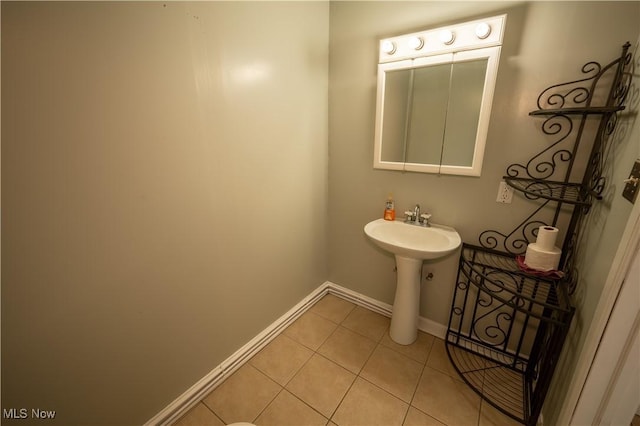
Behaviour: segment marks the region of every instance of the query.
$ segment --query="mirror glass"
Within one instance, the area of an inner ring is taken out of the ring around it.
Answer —
[[[407,53],[400,52],[400,60],[392,61],[381,55],[386,62],[380,63],[378,68],[378,92],[374,167],[386,169],[479,176],[480,174],[500,51],[500,46],[470,49],[467,42],[466,49],[438,54],[433,53],[423,57],[406,59]]]

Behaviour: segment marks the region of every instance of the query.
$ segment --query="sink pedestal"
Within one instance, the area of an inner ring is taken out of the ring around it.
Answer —
[[[418,226],[414,223],[407,223],[400,221],[389,221],[382,219],[377,219],[365,225],[364,230],[366,235],[377,245],[395,255],[397,270],[397,285],[391,320],[390,335],[395,342],[404,345],[409,345],[416,340],[419,315],[420,297],[421,271],[423,260],[433,260],[442,258],[456,251],[461,244],[461,238],[455,229],[442,225]]]
[[[417,337],[420,297],[420,291],[421,271],[423,260],[395,255],[397,270],[397,284],[391,319],[390,334],[391,339],[397,343],[404,345],[408,345],[414,342]]]

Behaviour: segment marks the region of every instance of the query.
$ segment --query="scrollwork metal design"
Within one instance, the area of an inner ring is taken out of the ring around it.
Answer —
[[[596,199],[601,199],[607,185],[605,168],[610,147],[618,126],[618,111],[625,109],[625,102],[640,97],[640,91],[633,86],[634,57],[629,51],[630,44],[626,43],[617,59],[604,66],[594,61],[588,62],[581,67],[582,77],[572,81],[552,85],[541,92],[536,101],[538,109],[530,114],[547,116],[541,124],[541,129],[551,142],[525,163],[512,163],[506,169],[505,180],[531,200],[544,200],[541,205],[511,231],[486,230],[479,235],[479,243],[484,248],[502,250],[513,255],[524,254],[529,243],[536,241],[538,227],[546,225],[556,226],[564,203],[582,206],[574,209],[572,215],[583,215],[587,213],[592,202]],[[582,182],[569,183],[573,166],[581,141],[587,132],[586,119],[594,113],[601,117]],[[579,233],[582,220],[574,218],[566,233],[563,249],[563,270],[572,294],[575,289],[578,273],[570,268],[575,267],[574,253],[577,243],[575,235]],[[541,210],[553,200],[556,204],[553,220],[549,221],[541,219]],[[603,98],[606,83],[610,86],[603,106],[593,106],[594,100]]]
[[[602,73],[603,68],[598,62],[592,61],[583,65],[581,72],[587,76],[577,80],[553,85],[544,90],[538,97],[537,102],[538,109],[547,109],[551,108],[556,109],[579,106],[588,105],[591,100],[593,93],[593,85],[587,85],[582,83],[594,82]]]
[[[478,317],[473,321],[472,330],[477,339],[489,346],[496,347],[503,347],[507,342],[508,335],[507,332],[509,326],[512,322],[513,318],[511,314],[502,310],[505,305],[497,305],[491,310]]]
[[[479,241],[482,247],[490,249],[501,249],[513,255],[522,254],[526,251],[527,245],[536,238],[539,227],[548,225],[544,221],[531,219],[550,202],[547,200],[513,230],[508,235],[495,230],[488,230],[481,233],[479,237]]]
[[[621,65],[622,71],[616,87],[613,94],[613,102],[619,106],[625,104],[632,85],[632,80],[636,65],[633,62],[633,57],[632,53],[627,51],[631,44],[627,43],[625,46],[627,48],[626,52],[621,60]],[[629,103],[633,104],[633,101]]]
[[[530,159],[525,165],[517,163],[514,163],[508,166],[506,172],[509,177],[521,177],[525,176],[535,179],[548,179],[552,177],[560,164],[567,164],[571,162],[573,158],[573,153],[569,150],[565,148],[560,148],[559,145],[566,141],[573,131],[573,121],[567,116],[562,114],[558,114],[550,117],[545,120],[542,125],[542,131],[547,135],[556,137],[556,141]]]
[[[498,348],[507,348],[508,341],[515,319],[514,315],[517,308],[521,309],[525,308],[525,303],[518,295],[522,290],[519,285],[517,276],[498,270],[485,270],[482,275],[476,271],[471,278],[477,283],[481,283],[478,290],[476,306],[480,308],[472,320],[470,329],[473,335],[487,346]]]

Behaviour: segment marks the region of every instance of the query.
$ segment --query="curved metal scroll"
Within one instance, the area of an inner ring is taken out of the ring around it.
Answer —
[[[504,250],[508,253],[515,255],[522,254],[526,251],[527,246],[531,241],[535,241],[539,227],[548,225],[544,222],[539,220],[533,220],[534,216],[550,202],[546,200],[530,215],[508,234],[502,233],[495,230],[487,230],[481,233],[479,237],[479,241],[482,247],[492,249]]]
[[[514,163],[508,166],[506,171],[508,176],[513,177],[520,177],[525,176],[534,179],[548,179],[552,178],[561,163],[569,164],[573,162],[574,154],[572,151],[562,146],[563,142],[567,141],[573,130],[573,122],[567,115],[557,114],[546,119],[542,125],[542,130],[545,135],[554,136],[557,140],[530,159],[525,165],[517,163]]]
[[[479,244],[485,248],[502,250],[511,254],[522,254],[529,243],[535,241],[539,226],[556,224],[563,204],[568,203],[583,206],[575,208],[563,247],[563,266],[572,268],[577,234],[582,221],[580,217],[588,212],[588,207],[594,198],[600,199],[607,184],[604,169],[613,133],[618,123],[617,112],[625,108],[624,104],[629,94],[633,72],[632,54],[628,51],[631,43],[626,43],[622,49],[622,54],[615,60],[605,66],[591,60],[581,67],[582,77],[576,80],[550,86],[537,97],[538,110],[529,114],[547,116],[541,125],[541,131],[553,141],[525,163],[512,163],[506,169],[505,180],[510,179],[509,183],[531,200],[542,199],[543,203],[514,229],[508,233],[489,229],[479,235]],[[582,183],[570,183],[571,173],[587,121],[586,117],[595,113],[601,118]],[[550,222],[540,218],[540,211],[553,200],[556,204],[554,218]],[[569,275],[575,287],[575,276],[569,271],[564,272]],[[602,93],[609,83],[608,93]],[[605,106],[592,106],[596,102]]]

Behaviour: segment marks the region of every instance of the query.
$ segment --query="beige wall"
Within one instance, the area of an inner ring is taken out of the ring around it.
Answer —
[[[549,85],[578,78],[583,64],[592,59],[607,63],[617,56],[623,43],[637,39],[640,2],[635,2],[332,2],[330,19],[329,186],[330,231],[329,260],[330,280],[388,303],[392,303],[395,290],[394,258],[373,246],[362,232],[366,222],[381,217],[387,193],[394,193],[398,215],[417,203],[433,214],[433,222],[456,227],[465,242],[478,244],[478,236],[484,230],[493,229],[508,233],[536,209],[537,205],[516,194],[512,204],[495,203],[498,185],[508,165],[514,162],[525,162],[551,142],[540,130],[542,119],[531,117],[527,114],[536,108],[536,98]],[[467,18],[472,19],[503,13],[508,15],[482,173],[480,178],[376,170],[372,168],[378,42],[380,38],[416,31]],[[421,315],[446,326],[457,265],[454,256],[434,264],[425,263],[424,274],[434,273],[433,281],[422,281]],[[552,220],[548,213],[543,219]]]
[[[510,163],[526,161],[549,143],[540,130],[542,120],[528,116],[529,111],[535,109],[538,93],[550,85],[579,78],[581,65],[591,60],[607,63],[619,55],[621,44],[638,38],[640,2],[536,2],[532,3],[446,2],[336,2],[331,5],[330,28],[330,125],[329,130],[330,178],[330,280],[391,304],[395,289],[394,258],[367,241],[362,229],[367,222],[381,216],[387,193],[394,192],[398,213],[419,203],[433,214],[433,221],[456,227],[465,241],[477,245],[479,233],[490,228],[508,233],[538,206],[516,194],[511,205],[495,203],[498,183]],[[478,178],[430,175],[376,170],[372,169],[377,51],[377,40],[383,37],[415,31],[458,19],[472,18],[508,12],[506,35],[501,58],[482,175]],[[636,123],[635,134],[628,130],[612,154],[611,186],[604,203],[592,212],[589,228],[591,233],[583,253],[585,278],[575,303],[579,310],[555,381],[545,407],[545,423],[552,424],[557,416],[605,279],[630,206],[620,195],[620,180],[627,175],[634,159],[640,156]],[[422,281],[421,315],[443,325],[447,323],[457,264],[454,257],[435,264],[425,263],[423,274],[434,273],[433,281]],[[576,168],[582,174],[584,167],[583,158]]]
[[[618,123],[612,137],[604,171],[608,184],[603,194],[603,200],[594,205],[585,220],[584,229],[577,258],[579,277],[578,285],[573,300],[576,311],[562,357],[559,362],[552,389],[547,400],[547,418],[553,425],[561,407],[562,397],[566,394],[576,370],[576,365],[590,330],[596,309],[600,301],[616,251],[630,215],[633,205],[622,196],[624,185],[623,181],[628,177],[636,159],[640,159],[640,120],[638,116],[640,108],[640,97],[637,90],[640,86],[640,78],[637,71],[640,67],[640,59],[635,51],[635,71],[630,93],[627,98],[626,109],[618,114]],[[634,43],[636,50],[640,44],[639,40]]]
[[[328,3],[180,3],[2,3],[2,407],[57,410],[57,424],[139,424],[145,422],[327,279],[327,141]]]
[[[476,242],[479,232],[492,228],[508,231],[531,212],[532,204],[516,196],[512,205],[495,204],[498,183],[509,163],[526,160],[548,143],[539,130],[540,120],[528,116],[540,91],[551,84],[575,78],[581,65],[591,59],[607,62],[615,57],[622,42],[638,38],[638,2],[361,2],[115,3],[2,3],[2,407],[57,409],[59,423],[140,423],[150,418],[326,279],[392,304],[394,288],[393,258],[366,242],[362,229],[366,222],[381,216],[386,195],[393,191],[399,213],[417,202],[433,213],[435,222],[456,226],[466,242]],[[472,17],[509,13],[482,177],[478,178],[392,172],[372,169],[377,39]],[[455,257],[424,267],[436,277],[423,286],[422,315],[446,325],[457,261]]]

